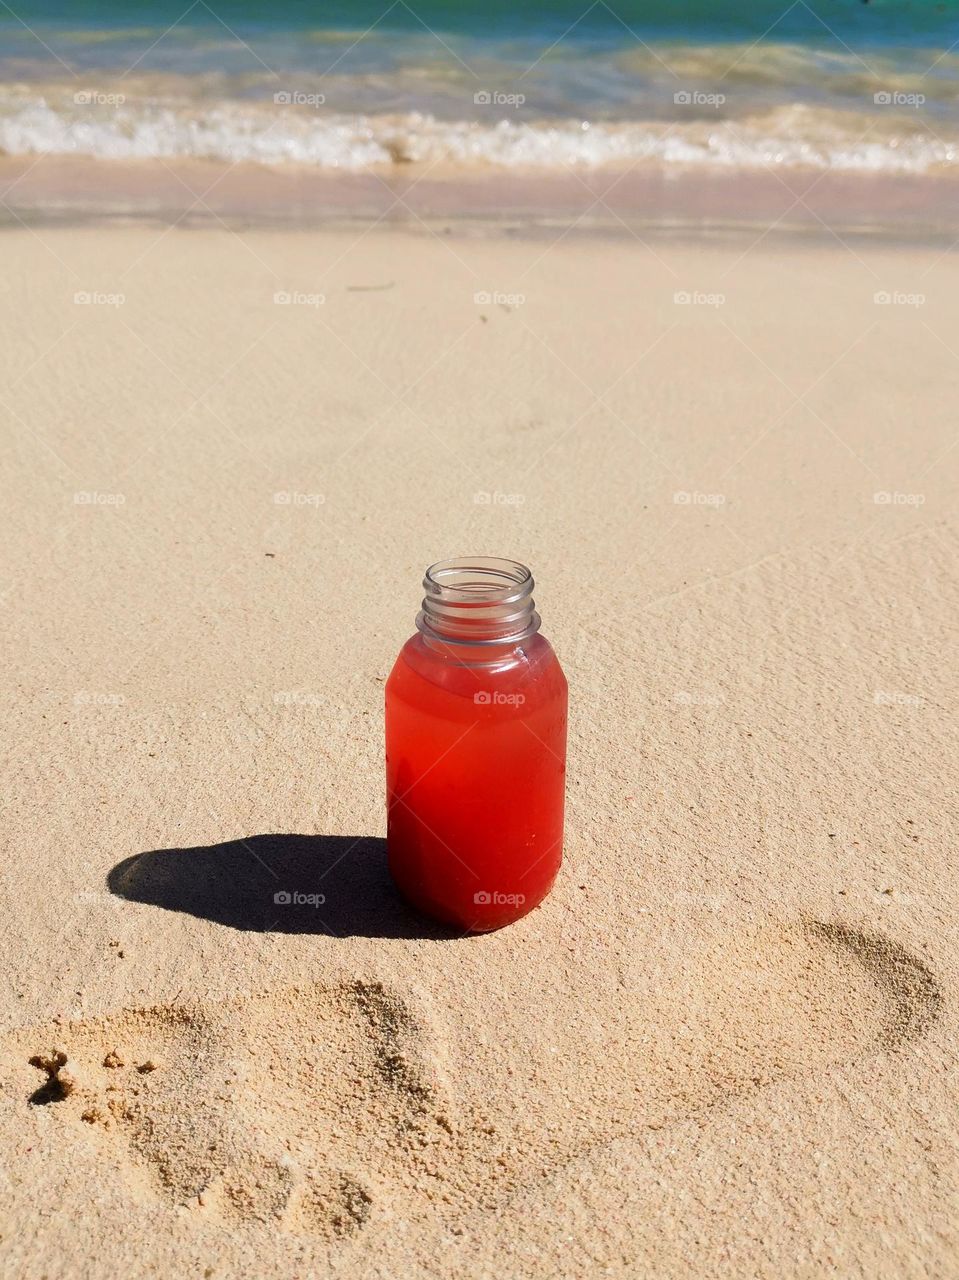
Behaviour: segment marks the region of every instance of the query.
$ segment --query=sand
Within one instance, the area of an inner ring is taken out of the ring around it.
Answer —
[[[6,784],[2,908],[2,1259],[6,1275],[239,1277],[944,1276],[957,1274],[955,594],[959,266],[941,250],[820,241],[702,244],[416,225],[405,231],[283,232],[133,228],[5,231],[2,316]],[[426,564],[467,551],[518,557],[535,570],[538,608],[571,682],[567,862],[551,898],[519,924],[487,937],[453,938],[397,903],[384,870],[382,684],[413,623]]]
[[[52,224],[93,219],[157,218],[186,227],[244,227],[252,223],[329,229],[332,222],[367,218],[385,225],[437,218],[495,220],[554,226],[554,237],[573,221],[582,230],[645,233],[666,226],[714,233],[739,229],[755,238],[768,228],[821,233],[825,223],[839,236],[866,230],[881,233],[890,229],[949,249],[959,234],[959,207],[954,169],[923,173],[853,170],[723,166],[687,169],[623,161],[620,167],[581,170],[557,163],[543,170],[455,165],[434,160],[352,172],[292,165],[277,167],[210,159],[139,160],[133,165],[94,159],[87,155],[62,155],[38,164],[36,155],[0,156],[0,188],[9,219]]]

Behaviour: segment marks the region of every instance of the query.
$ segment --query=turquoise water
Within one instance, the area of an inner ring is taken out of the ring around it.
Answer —
[[[117,160],[190,157],[347,170],[412,162],[546,169],[645,164],[668,168],[790,165],[853,171],[936,172],[959,165],[959,0],[797,0],[667,0],[581,1],[445,0],[317,4],[290,0],[268,6],[248,0],[188,6],[188,1],[47,3],[31,0],[0,11],[0,151],[10,154],[88,155]]]
[[[522,35],[548,40],[569,31],[572,41],[586,40],[601,35],[624,39],[626,24],[641,36],[698,42],[758,39],[775,23],[779,38],[815,43],[831,32],[856,47],[925,42],[945,48],[959,37],[957,0],[870,0],[812,0],[794,5],[778,0],[619,0],[612,5],[581,0],[442,0],[424,0],[415,4],[379,2],[311,3],[307,0],[286,0],[266,6],[256,0],[230,0],[210,6],[201,2],[192,7],[178,0],[133,4],[115,0],[87,0],[86,4],[24,0],[13,7],[18,17],[39,31],[119,31],[137,28],[158,32],[175,23],[193,32],[216,29],[222,20],[247,39],[267,38],[278,32],[364,29],[375,23],[390,31],[410,31],[428,25],[441,34],[484,36],[502,40]],[[15,17],[0,25],[16,27]]]

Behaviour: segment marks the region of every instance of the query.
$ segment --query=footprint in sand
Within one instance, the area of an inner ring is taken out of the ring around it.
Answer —
[[[355,1234],[376,1216],[451,1223],[475,1208],[496,1208],[529,1181],[610,1137],[672,1122],[749,1090],[903,1045],[921,1035],[937,1013],[941,999],[934,977],[922,962],[883,935],[864,933],[842,923],[766,927],[690,948],[687,964],[665,986],[638,965],[618,1022],[605,1024],[602,1041],[578,1039],[571,1021],[563,1050],[564,1093],[558,1098],[522,1081],[513,1047],[506,1043],[488,1068],[473,1071],[470,1044],[461,1045],[463,1080],[483,1078],[486,1095],[479,1104],[466,1088],[454,1102],[455,1057],[437,1037],[431,1019],[381,983],[365,982],[287,990],[192,1007],[142,1009],[46,1031],[21,1032],[6,1044],[4,1068],[27,1105],[49,1107],[56,1124],[78,1124],[129,1171],[128,1183],[214,1225],[261,1225],[338,1242]],[[520,1115],[536,1116],[527,1133]]]
[[[134,1010],[106,1020],[89,1020],[56,1029],[56,1047],[29,1054],[29,1065],[46,1076],[28,1092],[31,1105],[50,1105],[64,1122],[86,1124],[92,1141],[120,1146],[136,1182],[172,1204],[221,1224],[258,1223],[331,1239],[349,1236],[366,1222],[377,1199],[377,1188],[414,1178],[428,1186],[436,1145],[450,1139],[438,1049],[403,1000],[377,983],[355,983],[329,988],[315,987],[198,1006]]]

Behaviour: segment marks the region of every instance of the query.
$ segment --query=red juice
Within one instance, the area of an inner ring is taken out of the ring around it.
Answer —
[[[420,631],[404,645],[386,685],[386,736],[389,866],[398,888],[415,908],[464,930],[488,932],[520,918],[539,904],[552,887],[562,859],[567,707],[567,682],[550,644],[539,634],[529,571],[512,561],[470,559],[434,566],[427,572],[424,611],[417,620]]]

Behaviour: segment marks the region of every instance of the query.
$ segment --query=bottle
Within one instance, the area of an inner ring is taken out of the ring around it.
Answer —
[[[520,919],[546,898],[562,861],[568,684],[550,644],[539,632],[540,620],[532,600],[533,578],[529,568],[507,559],[471,557],[438,562],[426,570],[424,598],[415,633],[402,648],[386,685],[386,753],[389,868],[400,893],[418,910],[465,931],[486,932]]]

